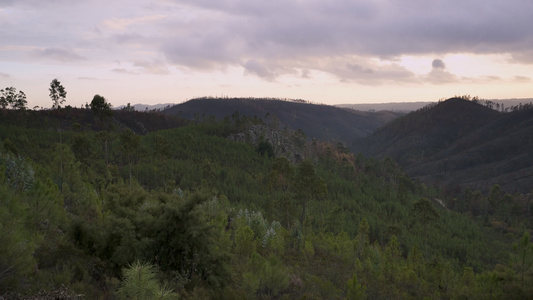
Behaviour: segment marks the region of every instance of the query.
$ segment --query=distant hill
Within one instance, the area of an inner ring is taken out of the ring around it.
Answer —
[[[276,99],[226,98],[222,99],[216,98],[198,98],[176,105],[162,111],[164,114],[177,115],[188,119],[192,119],[210,116],[214,116],[218,119],[233,115],[235,112],[252,117],[256,116],[269,123],[278,122],[281,129],[285,126],[294,130],[301,129],[310,138],[333,142],[341,142],[347,144],[354,140],[365,136],[392,120],[404,114],[387,111],[375,112],[365,112],[325,105],[310,104],[304,101],[288,101]]]
[[[351,104],[341,104],[335,105],[338,107],[364,111],[379,111],[384,110],[400,112],[409,112],[417,110],[421,108],[435,102],[392,102],[388,103],[373,103]],[[501,110],[522,104],[533,103],[533,98],[523,98],[521,99],[496,99],[488,100],[496,104],[497,104],[499,108],[504,108]]]
[[[169,107],[175,104],[173,103],[165,103],[163,104],[157,104],[153,105],[147,104],[137,104],[131,105],[135,111],[139,111],[144,112],[144,111],[161,110]],[[126,105],[121,105],[113,109],[119,110],[124,108],[128,106]]]
[[[301,129],[307,137],[336,143],[340,142],[348,146],[355,152],[379,158],[390,156],[411,176],[421,179],[428,183],[437,183],[447,185],[450,189],[469,187],[486,190],[495,183],[500,184],[505,191],[527,193],[532,191],[533,183],[533,144],[533,110],[524,110],[502,113],[502,106],[508,108],[527,103],[529,99],[491,100],[494,105],[493,109],[479,103],[458,98],[453,98],[439,102],[424,102],[428,104],[408,114],[398,111],[379,110],[363,111],[334,106],[313,104],[302,101],[290,101],[275,99],[229,98],[199,98],[169,107],[161,111],[164,115],[180,117],[191,120],[207,118],[213,116],[218,119],[231,116],[237,112],[241,115],[262,118],[266,123],[277,126],[281,129],[287,127],[294,130]],[[134,128],[139,127],[139,132],[143,131],[143,127],[134,122],[128,126]],[[387,104],[380,104],[382,108],[394,109]],[[415,104],[403,103],[404,108]],[[148,121],[141,121],[142,124],[152,124]],[[120,121],[126,125],[128,119]]]
[[[498,112],[473,102],[457,98],[453,98],[442,102],[430,105],[395,120],[354,144],[353,150],[380,158],[389,156],[401,165],[409,175],[420,178],[428,182],[439,182],[451,187],[459,186],[485,189],[498,182],[506,191],[529,193],[533,185],[533,109],[504,113]]]
[[[382,111],[384,110],[400,112],[408,112],[416,110],[421,108],[433,102],[399,102],[397,103],[373,103],[351,104],[340,104],[336,105],[337,107],[346,108],[363,111]]]

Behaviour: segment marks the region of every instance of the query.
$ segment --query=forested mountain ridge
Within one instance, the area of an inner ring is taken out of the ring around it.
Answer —
[[[527,298],[531,295],[533,247],[529,234],[532,223],[528,199],[507,195],[495,187],[488,196],[475,191],[453,199],[446,198],[438,189],[412,180],[390,159],[378,160],[351,153],[346,147],[317,140],[302,142],[301,132],[276,128],[276,124],[238,114],[219,120],[207,117],[191,122],[154,113],[77,111],[64,108],[51,111],[0,111],[0,295],[7,299],[42,298],[62,295],[63,299],[133,299],[137,297],[169,299],[405,299],[437,298],[448,299]],[[293,163],[283,156],[270,155],[267,135],[276,132],[299,147],[304,158]],[[254,126],[264,128],[262,143],[254,144],[232,140],[227,137],[249,131]]]
[[[163,111],[166,115],[178,115],[191,120],[230,118],[234,114],[263,119],[269,124],[278,128],[300,129],[308,138],[344,144],[353,151],[380,158],[391,156],[411,176],[432,184],[442,184],[452,191],[459,191],[467,187],[487,191],[495,184],[499,184],[505,191],[512,192],[530,193],[533,185],[533,158],[530,152],[533,129],[529,122],[527,110],[509,111],[512,107],[506,107],[506,113],[493,109],[503,107],[503,103],[486,101],[495,107],[481,105],[482,101],[470,101],[463,98],[453,98],[437,103],[433,103],[407,115],[387,111],[375,112],[365,112],[341,109],[330,106],[310,104],[303,101],[285,101],[277,99],[207,98],[198,98],[169,108]]]
[[[368,103],[346,104],[340,104],[334,105],[343,108],[348,108],[356,110],[367,111],[383,111],[383,110],[404,112],[409,113],[407,112],[415,111],[433,103],[434,102],[402,102],[380,103]],[[512,99],[496,99],[488,100],[499,110],[504,111],[514,106],[525,105],[529,103],[533,103],[533,98],[524,98],[518,99],[514,98]]]
[[[386,123],[403,114],[404,113],[384,111],[378,112],[365,112],[339,108],[334,106],[313,104],[302,101],[292,101],[276,99],[248,98],[197,98],[171,107],[162,111],[164,114],[175,115],[194,120],[213,116],[218,119],[231,116],[235,113],[246,116],[259,118],[270,124],[278,124],[280,128],[287,127],[293,130],[302,130],[308,138],[314,138],[335,143],[340,142],[346,145],[355,139],[365,136]]]
[[[495,184],[499,184],[505,191],[514,192],[529,193],[533,184],[533,138],[533,110],[526,107],[510,112],[503,113],[483,106],[476,102],[458,98],[453,98],[436,104],[430,105],[395,120],[355,143],[353,149],[378,158],[389,156],[399,163],[410,176],[423,179],[429,183],[441,183],[453,189],[457,187],[488,190]]]

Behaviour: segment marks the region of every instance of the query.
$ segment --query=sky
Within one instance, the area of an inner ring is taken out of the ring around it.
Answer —
[[[434,101],[458,95],[478,96],[483,99],[533,98],[533,0],[268,0],[45,0],[0,0],[0,88],[13,86],[27,95],[28,107],[52,107],[48,89],[52,80],[56,77],[67,90],[66,105],[80,106],[90,102],[95,94],[103,95],[112,105],[135,104],[179,103],[197,97],[266,97],[300,99],[323,104]]]

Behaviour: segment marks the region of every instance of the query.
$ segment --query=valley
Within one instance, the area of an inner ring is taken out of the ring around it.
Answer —
[[[526,188],[531,187],[531,108],[527,106],[504,114],[469,100],[454,98],[408,113],[359,111],[297,101],[273,99],[218,99],[200,98],[164,109],[140,112],[129,109],[103,111],[68,107],[42,111],[5,109],[0,111],[0,222],[0,294],[9,299],[55,297],[62,294],[63,299],[129,299],[144,279],[143,291],[155,299],[341,299],[500,298],[527,299],[533,283],[531,229],[531,196]]]

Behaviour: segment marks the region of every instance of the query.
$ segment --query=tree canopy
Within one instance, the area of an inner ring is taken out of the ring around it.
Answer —
[[[3,109],[10,107],[17,110],[26,110],[27,101],[25,93],[21,91],[17,92],[16,88],[12,87],[8,87],[0,90],[0,107]]]
[[[488,195],[472,191],[450,198],[437,188],[408,178],[391,159],[379,160],[350,153],[338,145],[304,139],[300,133],[287,130],[282,133],[299,145],[304,160],[268,155],[250,143],[231,140],[228,136],[241,133],[261,121],[242,116],[220,120],[206,117],[196,122],[177,122],[172,126],[155,126],[170,117],[159,114],[122,110],[114,111],[113,126],[97,126],[102,120],[99,111],[111,109],[104,97],[95,95],[90,109],[70,109],[33,111],[1,110],[0,126],[0,297],[22,299],[84,297],[88,299],[120,298],[129,299],[304,299],[528,299],[533,292],[533,246],[530,233],[533,223],[529,195],[508,195],[496,186]],[[62,125],[62,132],[55,130],[58,123]]]
[[[58,79],[53,79],[51,83],[50,84],[49,92],[51,93],[49,95],[53,103],[52,109],[56,109],[60,108],[62,104],[66,101],[66,97],[67,93],[64,87],[60,82]]]
[[[111,104],[107,102],[107,101],[104,97],[97,94],[93,97],[93,98],[90,104],[90,107],[92,111],[96,116],[101,117],[101,118],[110,116],[112,113],[111,108]]]

